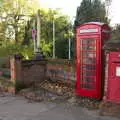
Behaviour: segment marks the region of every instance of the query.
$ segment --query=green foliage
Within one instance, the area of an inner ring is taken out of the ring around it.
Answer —
[[[33,40],[31,44],[32,37],[32,33],[33,23],[35,20],[35,29],[37,25],[36,16],[36,14],[39,7],[38,5],[40,5],[35,1],[37,0],[2,0],[1,2],[0,11],[0,15],[3,19],[0,22],[0,46],[1,44],[0,51],[0,55],[2,56],[6,56],[10,54],[15,54],[20,53],[26,58],[30,58],[33,54]],[[69,17],[60,13],[59,9],[54,10],[50,9],[47,11],[40,9],[41,21],[40,19],[41,27],[41,45],[40,47],[43,53],[46,57],[50,57],[52,56],[52,52],[53,44],[52,46],[53,36],[53,19],[55,23],[55,33],[56,49],[56,53],[57,57],[63,58],[67,58],[68,48],[68,39],[69,35],[68,35],[71,24],[69,21]],[[60,48],[59,46],[60,43]]]
[[[3,77],[8,78],[12,77],[11,76],[11,73],[8,71],[4,72],[3,73]]]
[[[33,51],[33,47],[31,46],[24,45],[24,47],[23,45],[20,53],[24,56],[25,59],[30,59],[33,55],[34,54]]]
[[[17,54],[21,53],[24,57],[24,59],[30,59],[33,55],[33,46],[28,45],[30,46],[18,44],[11,44],[9,43],[8,45],[0,48],[0,56],[4,56],[3,57],[7,56],[11,54]]]
[[[102,22],[109,23],[108,16],[107,18],[106,12],[105,3],[101,2],[101,0],[82,0],[81,4],[77,9],[75,23],[74,22],[75,26],[76,26],[80,25],[86,22],[92,22],[90,21],[98,22]]]
[[[41,43],[41,47],[40,47],[43,53],[43,55],[45,55],[47,57],[51,57],[52,49],[51,50],[52,46],[52,42],[48,42],[47,44],[45,40],[42,40]]]
[[[0,56],[3,57],[8,56],[8,52],[5,47],[0,47]],[[0,60],[0,62],[1,62],[1,61]]]
[[[57,58],[68,59],[69,49],[69,45],[68,47],[69,43],[68,39],[62,39],[57,41],[56,42],[56,56]],[[73,37],[71,37],[71,52],[70,50],[71,54],[71,58],[74,59],[75,55],[75,44],[74,46],[75,42]]]
[[[57,58],[61,58],[65,59],[68,58],[68,46],[67,48],[68,44],[68,40],[62,39],[57,41],[56,42],[56,54]]]
[[[58,11],[60,10],[54,10],[50,9],[47,11],[41,9],[40,11],[41,19],[41,45],[40,47],[43,53],[46,57],[52,57],[52,52],[53,44],[52,46],[53,36],[53,19],[55,23],[55,35],[56,47],[57,45],[56,50],[56,56],[59,58],[67,58],[68,54],[67,56],[68,49],[66,49],[68,45],[68,41],[67,41],[69,36],[68,33],[71,28],[69,27],[71,27],[71,23],[69,23],[69,17],[65,15],[63,15]],[[33,25],[32,25],[35,20],[36,23],[36,18],[34,17],[29,21],[28,22],[28,23],[26,27],[26,36],[24,37],[28,38],[28,37],[30,38],[26,40],[28,40],[32,39],[31,32],[29,31],[32,31]],[[24,41],[24,43],[29,43],[29,41]],[[64,45],[66,47],[63,47]],[[63,43],[63,46],[62,45]]]
[[[15,40],[16,43],[22,42],[22,41],[24,37],[24,32],[27,20],[28,20],[35,11],[36,8],[38,8],[36,3],[35,0],[28,0],[30,1],[24,0],[2,0],[1,3],[2,5],[0,7],[0,15],[2,18],[2,22],[4,22],[4,25],[2,23],[2,26],[5,26],[3,31],[1,32],[5,34],[4,39],[7,40],[5,39],[11,40]]]
[[[117,40],[115,41],[120,41],[120,25],[118,23],[112,30],[112,35],[111,40],[113,41]]]
[[[15,84],[7,79],[3,78],[5,77],[0,77],[0,85],[2,85],[4,89],[6,88],[7,89],[9,87],[13,87]]]
[[[17,80],[15,85],[16,87],[16,91],[18,92],[23,89],[27,88],[27,86],[23,83],[25,82],[18,80],[20,81]]]
[[[9,61],[8,57],[5,57],[0,55],[0,68],[8,68]]]

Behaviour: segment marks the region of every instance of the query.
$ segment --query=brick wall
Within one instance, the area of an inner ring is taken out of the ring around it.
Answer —
[[[46,75],[46,61],[42,61],[30,60],[24,60],[26,61],[22,61],[21,64],[21,80],[28,86],[33,84],[36,83],[36,84],[39,83],[45,79]]]
[[[61,80],[65,82],[75,81],[75,66],[73,62],[74,61],[64,60],[49,60],[47,64],[47,69],[46,76],[51,79],[54,80]]]
[[[76,79],[75,76],[75,63],[73,61],[57,59],[50,59],[47,61],[27,60],[16,59],[15,57],[11,57],[11,81],[15,82],[18,81],[22,81],[28,86],[30,86],[34,84],[35,83],[39,83],[44,80],[50,78],[48,79],[55,80],[61,80],[68,83],[74,83]],[[106,55],[106,59],[105,74],[104,91],[104,98],[106,98],[108,83],[108,63],[109,57],[107,53]]]
[[[33,85],[35,83],[39,83],[44,80],[50,78],[52,80],[61,80],[68,83],[74,83],[76,79],[75,76],[75,63],[73,61],[57,59],[51,59],[47,61],[43,61],[27,60],[16,59],[13,57],[11,57],[11,81],[15,81],[14,82],[18,81],[22,81],[28,86]],[[105,74],[104,91],[104,98],[106,97],[108,84],[108,61],[109,57],[107,53],[106,61]]]
[[[75,81],[75,66],[73,62],[72,61],[56,59],[48,60],[49,61],[41,60],[27,60],[17,59],[13,56],[10,61],[11,67],[11,81],[15,82],[16,84],[19,81],[24,83],[26,86],[30,86],[34,84],[35,83],[39,83],[44,80],[50,78],[48,79],[55,80],[61,80],[65,82],[72,83],[72,81]]]
[[[29,86],[34,85],[35,82],[36,84],[39,83],[45,79],[46,75],[46,61],[44,60],[45,61],[41,60],[43,61],[39,60],[41,61],[33,60],[24,60],[15,58],[15,56],[12,56],[10,60],[11,68],[11,81],[15,83],[15,84],[18,83],[22,83],[26,86]]]

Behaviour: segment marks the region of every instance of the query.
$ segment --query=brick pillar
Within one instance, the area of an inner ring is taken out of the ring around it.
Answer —
[[[11,93],[15,94],[16,92],[16,82],[20,80],[21,80],[21,58],[17,58],[16,55],[14,55],[10,57],[10,62],[11,76],[11,81],[13,84],[13,86],[11,87],[9,87],[8,91]]]

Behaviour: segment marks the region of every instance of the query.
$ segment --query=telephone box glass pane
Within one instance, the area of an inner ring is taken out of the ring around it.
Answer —
[[[92,51],[93,52],[87,51],[83,51],[82,56],[82,57],[89,58],[87,57],[95,58],[96,57],[96,53]],[[84,54],[83,55],[83,53],[84,53]]]
[[[84,44],[88,46],[89,45],[94,45],[95,47],[96,42],[94,38],[85,38],[82,42],[82,44]]]
[[[96,71],[82,71],[82,76],[85,77],[83,76],[90,77],[95,76]]]
[[[96,39],[92,38],[89,39],[89,38],[85,39],[82,39],[81,42],[81,87],[85,89],[89,89],[91,90],[95,89],[96,83],[96,76],[95,78],[96,74]]]
[[[95,78],[93,77],[86,77],[86,81],[90,83],[94,83],[95,82]]]
[[[86,64],[90,64],[94,65],[96,60],[95,58],[83,58],[82,63],[84,64],[88,63]]]
[[[86,65],[82,65],[82,69],[85,71],[86,70],[96,70],[96,66],[95,65],[91,65],[87,64]]]
[[[82,88],[87,89],[93,89],[91,90],[96,89],[95,86],[95,84],[82,84]]]
[[[83,45],[82,50],[96,50],[96,46],[91,45],[87,46],[88,45]]]

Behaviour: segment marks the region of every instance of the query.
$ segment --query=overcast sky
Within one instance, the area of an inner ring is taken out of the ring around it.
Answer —
[[[42,7],[51,8],[55,8],[53,9],[57,8],[61,8],[61,12],[63,12],[65,14],[69,15],[71,18],[72,20],[73,16],[77,15],[76,14],[76,10],[77,6],[79,6],[81,1],[83,0],[39,0],[41,4]],[[110,7],[109,16],[111,20],[111,25],[118,24],[120,24],[120,0],[112,0],[112,3]]]

